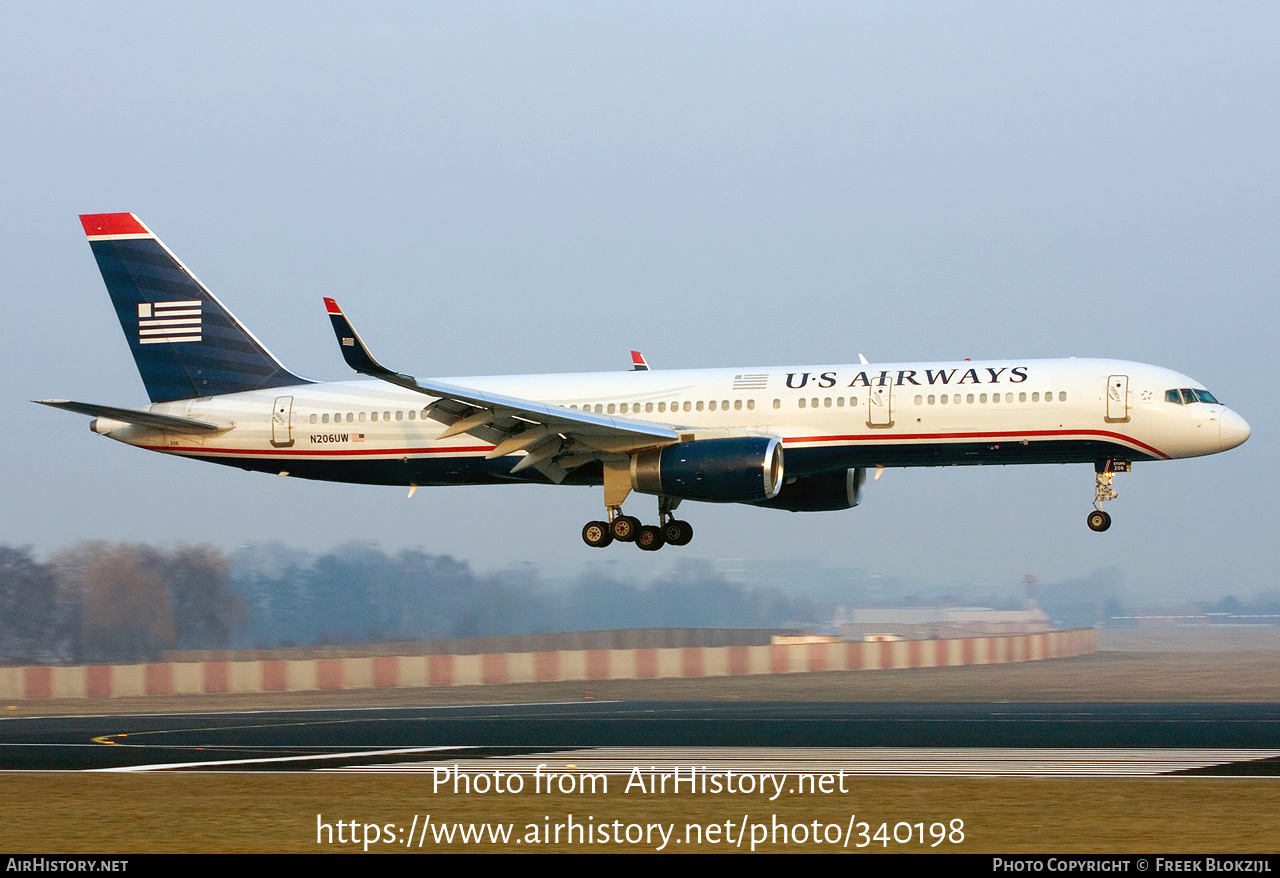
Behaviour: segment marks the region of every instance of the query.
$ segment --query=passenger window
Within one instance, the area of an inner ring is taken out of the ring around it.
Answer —
[[[387,421],[391,420],[391,415],[390,411],[384,411],[383,415],[383,419]]]
[[[817,408],[819,404],[819,402],[818,398],[812,398],[811,403],[812,407]]]
[[[608,404],[606,411],[611,414],[616,412],[616,404]]]
[[[1006,393],[1005,398],[1006,403],[1013,403],[1013,395],[1010,391],[1010,393]]]
[[[775,398],[773,401],[773,407],[776,411],[776,409],[780,409],[781,405],[780,399]]]
[[[666,412],[666,402],[659,402],[657,408],[658,412]]]
[[[377,411],[371,413],[371,421],[376,422],[380,419]]]
[[[700,400],[696,402],[696,410],[700,412],[704,410],[704,402]]]
[[[805,398],[800,398],[798,401],[799,408],[805,408],[807,403]]]
[[[366,421],[367,413],[362,411],[363,412],[358,413],[358,421],[362,423]],[[425,418],[425,414],[423,417]]]
[[[324,413],[321,417],[322,423],[329,423],[329,413]]]
[[[923,399],[921,395],[915,395],[914,402],[916,406],[922,405]]]
[[[974,403],[974,394],[971,393],[966,395],[966,402],[970,404]]]
[[[845,398],[841,397],[836,398],[836,403],[837,407],[844,407],[845,403]]]
[[[1024,403],[1027,401],[1027,396],[1026,392],[1020,392],[1018,401]]]
[[[310,423],[314,424],[318,422],[318,417],[316,413],[312,413],[309,419]]]
[[[747,402],[747,410],[754,410],[755,406],[755,402],[754,399],[748,399]],[[777,407],[776,403],[779,401],[775,400],[775,408]]]
[[[1061,401],[1065,402],[1067,398],[1067,396],[1066,392],[1059,392],[1059,401]]]
[[[854,396],[850,398],[850,406],[855,408],[858,404],[858,397]]]
[[[824,407],[828,408],[832,406],[832,398],[824,398],[823,403]]]
[[[396,414],[396,420],[398,421],[403,420],[403,412],[401,411],[397,411]]]
[[[934,394],[929,394],[927,401],[928,405],[934,405],[936,402],[936,398]]]
[[[722,400],[721,405],[721,410],[726,411],[729,409],[730,404],[728,400]]]
[[[416,411],[410,410],[408,413],[408,420],[415,420],[416,416]]]
[[[628,403],[622,403],[619,407],[620,413],[624,414],[628,413]]]
[[[691,405],[690,401],[683,401],[683,411],[687,413],[691,411]]]
[[[1032,392],[1032,402],[1040,402],[1040,396],[1039,392]]]
[[[717,404],[715,400],[711,400],[709,404],[709,411],[717,411]]]
[[[949,403],[949,395],[943,393],[940,397],[940,404],[944,405]]]
[[[743,406],[743,403],[741,399],[736,399],[734,402],[734,410],[741,410]]]
[[[979,397],[979,402],[985,404],[987,401],[987,393],[982,393]]]

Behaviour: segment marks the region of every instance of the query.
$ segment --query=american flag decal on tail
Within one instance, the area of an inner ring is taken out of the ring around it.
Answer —
[[[166,342],[200,342],[202,338],[202,300],[185,300],[150,303],[139,303],[138,308],[139,344],[152,344]]]
[[[740,374],[734,376],[733,387],[734,390],[745,390],[766,389],[768,381],[768,373],[762,374]]]

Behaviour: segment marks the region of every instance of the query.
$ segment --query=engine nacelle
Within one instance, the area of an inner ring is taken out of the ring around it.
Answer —
[[[782,485],[784,473],[782,442],[778,439],[769,437],[734,437],[691,441],[633,455],[631,459],[631,483],[634,491],[675,498],[717,502],[743,502],[766,501],[776,496]]]
[[[798,512],[834,511],[856,507],[860,501],[862,488],[865,481],[865,468],[837,470],[799,477],[786,481],[776,497],[756,502],[752,505]]]

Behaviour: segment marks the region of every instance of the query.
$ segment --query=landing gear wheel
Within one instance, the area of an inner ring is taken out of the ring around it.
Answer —
[[[641,525],[638,518],[623,515],[615,517],[610,526],[612,538],[622,542],[634,542]]]
[[[1111,524],[1111,516],[1104,511],[1096,510],[1089,514],[1087,521],[1088,527],[1095,532],[1102,532],[1107,530]]]
[[[635,542],[640,549],[647,551],[656,551],[662,547],[665,543],[662,532],[657,526],[641,526],[636,533]]]
[[[582,537],[587,546],[602,548],[611,544],[614,538],[607,523],[602,521],[591,521],[586,524],[582,531]]]
[[[693,528],[688,522],[680,520],[671,520],[662,526],[662,534],[666,542],[672,545],[679,546],[687,545],[693,538]]]

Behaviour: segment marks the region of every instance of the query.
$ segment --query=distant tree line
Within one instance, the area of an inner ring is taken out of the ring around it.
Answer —
[[[168,649],[226,646],[234,632],[247,624],[246,604],[231,588],[227,555],[205,545],[164,550],[144,545],[90,542],[61,551],[46,563],[37,562],[29,548],[0,547],[0,662],[7,664],[32,663],[113,662],[155,660]]]
[[[453,557],[409,549],[392,554],[358,543],[316,556],[274,544],[246,547],[232,557],[210,546],[161,547],[91,542],[64,549],[42,563],[29,548],[0,547],[0,664],[88,663],[155,661],[167,650],[353,643],[640,627],[774,627],[812,620],[814,608],[805,600],[731,583],[710,564],[691,562],[641,585],[598,571],[569,582],[547,582],[530,566],[482,574]]]
[[[249,625],[235,637],[236,646],[257,647],[414,640],[626,628],[671,627],[774,627],[812,618],[813,609],[807,601],[784,597],[775,591],[745,588],[729,582],[708,563],[686,563],[644,585],[599,572],[587,573],[570,582],[546,582],[531,566],[478,574],[468,564],[451,557],[411,549],[389,554],[370,546],[353,544],[315,558],[277,545],[255,546],[238,554],[233,565],[233,587],[249,606]]]

